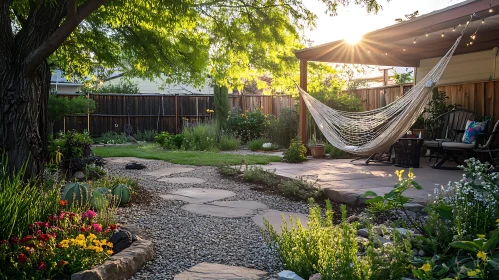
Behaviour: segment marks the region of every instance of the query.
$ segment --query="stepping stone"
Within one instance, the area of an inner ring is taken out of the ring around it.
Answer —
[[[139,158],[133,157],[115,157],[113,158],[105,158],[106,161],[114,163],[127,163],[138,162],[143,161],[141,162],[147,161],[154,161],[152,160]]]
[[[266,205],[256,201],[218,201],[208,204],[192,204],[184,205],[182,209],[196,214],[230,218],[246,217],[255,215],[257,209],[269,209]]]
[[[173,174],[180,173],[189,172],[194,170],[193,168],[179,167],[167,167],[165,168],[159,169],[154,171],[146,172],[145,175],[153,176],[155,177],[159,177],[168,176]]]
[[[288,229],[289,231],[294,223],[291,223],[290,216],[295,220],[298,218],[303,227],[308,228],[308,215],[303,214],[299,213],[289,212],[283,212],[275,210],[266,210],[263,214],[255,215],[252,219],[257,225],[263,229],[265,229],[264,218],[273,226],[274,230],[278,233],[282,233],[282,226],[284,225],[283,220],[283,214],[287,224]]]
[[[206,202],[227,198],[235,195],[235,193],[231,191],[224,190],[218,189],[194,188],[186,188],[184,189],[180,189],[170,193],[166,195],[160,195],[161,198],[172,200],[180,200],[191,203],[195,203],[200,204]]]
[[[205,180],[199,178],[189,177],[174,177],[172,178],[163,178],[158,180],[158,181],[170,183],[179,184],[200,184],[205,182]]]
[[[204,262],[197,265],[175,276],[173,280],[258,280],[268,275],[268,273],[260,270],[253,269],[242,267],[224,265],[220,264],[208,263]]]

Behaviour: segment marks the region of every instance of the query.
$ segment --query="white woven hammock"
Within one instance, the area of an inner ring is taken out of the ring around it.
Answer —
[[[369,155],[374,153],[386,151],[394,143],[409,130],[428,103],[432,95],[432,89],[436,85],[449,62],[462,37],[461,35],[447,53],[434,67],[429,73],[408,92],[392,103],[384,107],[369,111],[359,112],[347,112],[332,109],[319,101],[300,88],[299,91],[304,100],[306,105],[322,133],[331,144],[337,148],[353,154],[362,155]]]

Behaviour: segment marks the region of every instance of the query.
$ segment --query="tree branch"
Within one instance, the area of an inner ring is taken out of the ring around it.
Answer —
[[[56,30],[50,37],[37,48],[28,55],[23,64],[24,64],[23,72],[25,77],[32,75],[36,68],[64,42],[83,20],[105,3],[108,0],[88,0],[75,10],[69,7],[76,5],[76,0],[68,0],[68,15],[61,25]]]

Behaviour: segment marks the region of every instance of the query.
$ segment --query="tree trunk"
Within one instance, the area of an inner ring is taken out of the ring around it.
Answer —
[[[37,69],[35,75],[27,78],[23,77],[23,68],[21,64],[0,65],[6,71],[0,74],[0,104],[2,104],[0,112],[0,146],[8,156],[8,163],[9,171],[20,170],[26,163],[27,171],[26,176],[30,177],[40,174],[43,170],[43,165],[46,156],[47,126],[47,112],[48,96],[50,89],[50,71],[48,63],[44,62]]]

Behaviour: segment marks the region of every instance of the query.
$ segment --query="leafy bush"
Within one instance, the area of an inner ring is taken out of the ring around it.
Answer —
[[[217,146],[217,133],[216,124],[209,123],[207,124],[199,124],[189,128],[185,128],[183,131],[184,138],[183,147],[189,150],[196,150],[205,151],[215,149]]]
[[[323,193],[322,189],[320,187],[317,183],[303,179],[304,178],[299,178],[299,180],[282,180],[278,187],[284,195],[291,197],[298,198],[303,200],[307,200],[311,198],[316,198],[320,197]]]
[[[265,133],[269,122],[267,116],[262,113],[261,110],[256,110],[252,112],[247,111],[243,113],[240,109],[236,108],[231,111],[231,112],[227,120],[226,125],[228,132],[234,135],[244,143],[246,143],[254,139],[262,137]]]
[[[284,152],[283,157],[283,161],[291,163],[295,163],[305,161],[306,159],[306,155],[305,157],[306,151],[306,147],[302,144],[300,139],[294,138],[291,142],[290,147]]]
[[[83,172],[85,176],[86,180],[96,180],[103,177],[107,175],[107,171],[102,167],[94,164],[87,164],[84,169]]]
[[[113,131],[109,131],[102,134],[101,137],[95,139],[95,143],[108,144],[123,144],[129,142],[129,140],[125,133],[121,133],[119,134]]]
[[[267,139],[266,139],[261,138],[252,140],[248,143],[248,147],[251,151],[255,151],[262,150],[263,144],[269,142]]]
[[[69,131],[66,133],[60,133],[54,138],[50,138],[48,149],[50,154],[51,162],[55,163],[65,172],[70,175],[72,175],[78,171],[83,171],[87,163],[91,162],[95,163],[96,158],[91,157],[92,152],[90,148],[92,141],[87,131],[80,133],[73,131]]]
[[[334,91],[329,91],[311,92],[311,95],[329,107],[337,110],[353,112],[361,111],[363,107],[362,106],[363,102],[361,98],[356,95],[352,93],[344,92],[333,90]]]
[[[290,145],[292,139],[295,138],[298,133],[299,119],[299,114],[297,106],[293,106],[289,107],[282,108],[278,117],[271,120],[269,124],[269,134],[273,142],[274,142],[281,146],[286,147]]]
[[[3,155],[0,173],[0,245],[2,240],[7,240],[13,236],[18,237],[22,236],[28,233],[30,224],[40,220],[45,220],[51,214],[57,212],[59,201],[59,190],[58,185],[51,185],[45,189],[36,181],[24,182],[25,167],[14,174],[9,174],[7,168],[7,160],[5,155]]]
[[[214,92],[214,110],[216,123],[219,130],[223,129],[225,126],[230,109],[228,90],[226,87],[220,87],[217,85],[215,85]]]
[[[338,159],[347,157],[349,155],[346,152],[335,147],[329,143],[326,143],[325,146],[325,150],[328,155],[329,153],[330,158],[334,159]]]
[[[271,172],[263,170],[263,168],[256,166],[248,166],[244,172],[243,176],[243,180],[248,182],[262,184],[268,187],[275,187],[279,184],[279,180],[276,175],[275,172]]]
[[[155,137],[157,134],[158,133],[154,130],[146,130],[142,131],[137,131],[134,137],[135,137],[136,140],[140,141],[153,142],[155,141]]]
[[[240,145],[240,141],[234,137],[229,135],[221,135],[219,141],[218,146],[220,150],[225,151],[235,150],[239,149]]]
[[[281,234],[278,234],[269,222],[265,220],[264,238],[269,247],[277,253],[286,269],[292,270],[305,279],[316,273],[321,273],[321,279],[327,280],[344,279],[358,280],[371,279],[399,279],[407,273],[410,267],[409,258],[412,254],[409,238],[403,239],[399,234],[395,232],[392,246],[380,246],[376,249],[378,241],[372,237],[363,244],[365,250],[361,254],[357,236],[356,223],[350,224],[346,222],[346,205],[341,206],[342,222],[338,225],[333,224],[333,213],[331,203],[326,200],[326,208],[325,217],[321,217],[321,208],[311,201],[308,225],[308,229],[303,227],[299,221],[292,219],[290,229],[285,219]],[[373,236],[371,229],[369,236]]]
[[[166,149],[169,148],[170,142],[173,137],[173,135],[165,131],[163,131],[155,136],[154,138],[155,140],[161,147]]]
[[[229,166],[222,166],[218,168],[219,173],[223,175],[224,176],[230,177],[234,177],[238,175],[244,173],[241,171],[241,167],[239,168],[240,169]]]
[[[103,86],[97,89],[84,89],[84,93],[86,91],[90,92],[99,93],[105,93],[126,94],[140,94],[140,90],[138,86],[138,83],[133,83],[130,81],[122,81],[118,84],[111,84]]]
[[[88,210],[80,214],[62,211],[58,214],[34,223],[30,227],[33,234],[20,236],[20,238],[12,238],[8,241],[0,241],[0,278],[5,279],[69,279],[73,273],[88,269],[105,261],[113,252],[113,243],[107,241],[118,227],[113,224],[105,227],[97,222],[95,211]]]

